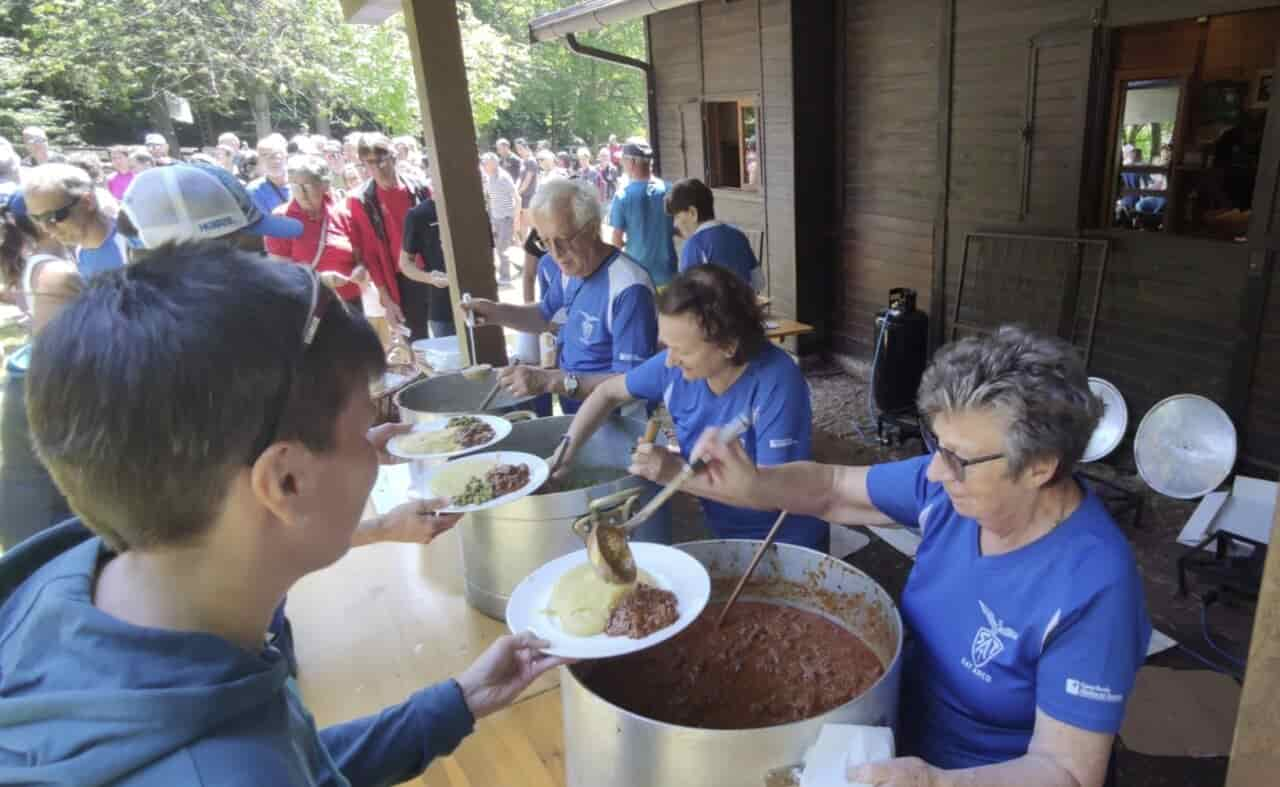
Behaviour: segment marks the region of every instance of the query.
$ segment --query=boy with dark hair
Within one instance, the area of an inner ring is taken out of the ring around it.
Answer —
[[[40,334],[26,378],[32,442],[87,527],[73,520],[23,543],[0,561],[0,784],[273,785],[391,784],[417,777],[434,757],[452,751],[479,718],[508,704],[537,676],[562,662],[536,653],[547,645],[528,635],[501,638],[458,678],[427,688],[372,716],[317,730],[288,675],[286,644],[264,643],[264,633],[282,597],[297,580],[338,560],[348,549],[375,476],[378,451],[365,433],[375,417],[368,384],[385,366],[381,348],[369,326],[346,310],[308,268],[264,262],[223,245],[162,247],[141,263],[99,277]]]
[[[745,234],[735,226],[715,220],[713,191],[700,180],[688,177],[674,183],[666,194],[665,209],[674,222],[676,234],[686,239],[680,254],[679,271],[683,272],[696,265],[711,263],[720,265],[736,273],[746,282],[760,290],[760,264]]]

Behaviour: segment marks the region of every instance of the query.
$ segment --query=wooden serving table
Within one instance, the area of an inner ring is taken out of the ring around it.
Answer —
[[[299,685],[307,705],[320,727],[372,713],[403,700],[416,690],[460,673],[492,642],[507,631],[506,626],[470,608],[465,599],[458,533],[449,531],[428,545],[380,544],[351,549],[338,563],[302,579],[289,594],[287,612],[292,621],[299,665]],[[437,760],[416,784],[437,786],[556,787],[564,784],[563,736],[557,670],[538,679],[514,706],[483,720],[451,757]],[[365,515],[384,512],[405,499],[408,487],[408,466],[382,467]]]
[[[766,323],[766,336],[771,340],[778,342],[790,337],[813,333],[815,330],[814,326],[786,318],[770,318]]]

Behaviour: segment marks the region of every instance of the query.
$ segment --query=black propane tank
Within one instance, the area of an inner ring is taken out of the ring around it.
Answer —
[[[878,412],[885,415],[915,413],[917,391],[926,365],[928,350],[928,316],[916,308],[916,291],[908,288],[895,288],[890,291],[888,308],[879,312],[876,318],[876,346],[873,360],[871,382],[875,405]]]

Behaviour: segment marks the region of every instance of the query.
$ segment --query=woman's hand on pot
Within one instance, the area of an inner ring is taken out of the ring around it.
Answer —
[[[846,775],[850,782],[872,785],[872,787],[939,787],[941,771],[916,757],[906,757],[880,761],[849,767]]]
[[[498,380],[500,385],[518,398],[541,395],[551,390],[552,376],[550,371],[527,365],[512,365],[498,370]]]
[[[676,476],[683,468],[684,463],[679,454],[673,452],[666,447],[646,442],[640,442],[633,453],[629,470],[631,474],[656,483],[666,483]]]

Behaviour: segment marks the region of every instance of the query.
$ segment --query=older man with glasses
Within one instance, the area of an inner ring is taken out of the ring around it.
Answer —
[[[50,153],[48,138],[44,129],[32,126],[24,128],[22,132],[23,144],[29,154],[22,161],[24,167],[34,167],[42,165],[49,161]]]
[[[286,140],[279,134],[271,134],[259,141],[257,145],[257,154],[262,176],[249,183],[247,189],[256,206],[265,214],[271,214],[279,207],[289,202],[292,196],[288,182],[287,165],[288,157]]]
[[[90,177],[83,169],[66,164],[46,164],[29,170],[25,179],[24,193],[29,217],[74,253],[81,275],[87,279],[97,273],[123,266],[128,261],[128,242],[117,230],[116,221],[105,212]]]
[[[541,369],[530,366],[512,366],[500,373],[501,383],[518,396],[558,393],[565,413],[575,413],[583,399],[598,385],[641,364],[656,353],[657,321],[653,287],[647,272],[623,252],[601,240],[601,208],[595,188],[580,180],[560,180],[546,182],[534,196],[530,211],[535,228],[549,251],[539,263],[540,271],[548,271],[540,303],[521,305],[508,304],[479,299],[462,306],[476,314],[478,324],[492,323],[528,333],[557,332],[560,368]]]

